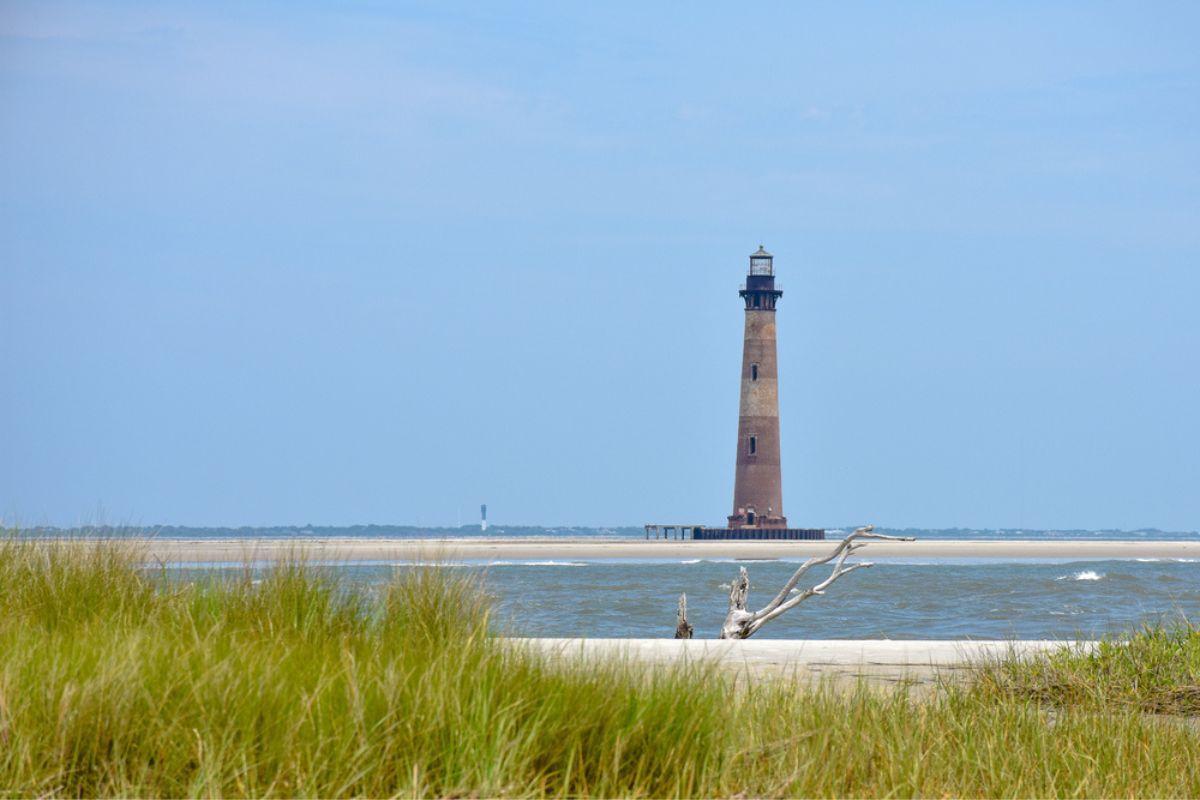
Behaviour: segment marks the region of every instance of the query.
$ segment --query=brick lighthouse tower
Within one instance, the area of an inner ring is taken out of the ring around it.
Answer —
[[[745,302],[745,322],[733,512],[728,519],[729,528],[787,529],[782,505],[778,381],[776,349],[776,305],[783,292],[775,286],[772,255],[761,246],[750,257],[749,271],[745,286],[739,293]]]
[[[740,403],[733,510],[724,529],[692,524],[646,524],[646,539],[671,538],[702,540],[820,540],[825,538],[825,530],[815,528],[789,528],[782,508],[780,431],[778,396],[778,368],[776,350],[776,305],[783,292],[775,284],[772,255],[761,246],[751,255],[747,280],[739,293],[745,304],[744,344],[740,386]]]

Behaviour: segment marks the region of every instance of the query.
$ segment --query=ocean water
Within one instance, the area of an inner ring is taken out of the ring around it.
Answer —
[[[1200,563],[1184,560],[927,559],[876,558],[877,566],[845,576],[822,597],[815,597],[762,629],[760,638],[1088,638],[1123,632],[1144,623],[1188,619],[1200,622]],[[727,560],[597,560],[582,561],[542,560],[462,564],[453,568],[476,572],[496,601],[498,629],[511,634],[534,636],[662,637],[672,635],[678,594],[688,594],[690,619],[699,637],[714,637],[724,616],[730,582],[745,565],[752,581],[751,606],[764,605],[794,570],[800,560],[743,561]],[[167,526],[24,529],[26,535],[63,535],[152,536],[171,539],[304,538],[376,538],[481,537],[478,527],[439,528],[376,525],[329,527],[307,526],[260,528],[207,528]],[[1029,540],[1200,540],[1200,533],[1150,530],[879,529],[883,532],[926,539]],[[496,525],[485,535],[490,538],[584,538],[598,540],[642,539],[641,527],[544,527]],[[361,563],[331,566],[352,581],[379,586],[399,570],[415,568],[407,564]],[[184,579],[229,568],[215,563],[204,568],[179,568],[172,572]],[[816,583],[824,573],[818,568],[811,573]]]
[[[1173,559],[1111,560],[905,560],[880,558],[873,568],[855,571],[836,582],[824,596],[814,597],[763,628],[757,638],[1024,639],[1092,638],[1127,631],[1143,623],[1200,620],[1200,561]],[[520,561],[454,565],[450,568],[476,572],[497,604],[497,630],[518,636],[669,637],[673,634],[678,595],[685,591],[697,638],[715,637],[727,608],[729,584],[743,565],[751,576],[751,607],[765,604],[798,566],[798,561],[687,560],[679,561]],[[380,586],[400,570],[420,568],[410,564],[361,563],[332,566],[350,581]],[[185,579],[225,568],[215,566],[207,569],[181,568],[176,573]],[[828,572],[815,568],[805,586],[820,580]]]

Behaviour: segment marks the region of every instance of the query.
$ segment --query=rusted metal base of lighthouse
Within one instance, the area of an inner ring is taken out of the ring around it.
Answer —
[[[695,531],[692,538],[696,540],[824,540],[827,532],[823,529],[771,528],[711,528],[705,527]]]
[[[749,275],[739,294],[745,304],[745,320],[733,510],[725,528],[687,527],[692,539],[825,539],[825,531],[821,529],[790,528],[783,511],[776,336],[776,307],[783,293],[775,284],[772,255],[761,246],[750,257]],[[647,539],[653,526],[647,526]]]

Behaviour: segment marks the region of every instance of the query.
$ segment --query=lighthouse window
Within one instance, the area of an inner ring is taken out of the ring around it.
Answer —
[[[751,381],[757,381],[758,377],[759,365],[757,364],[751,364]]]
[[[749,455],[756,455],[757,445],[757,436],[749,436]]]

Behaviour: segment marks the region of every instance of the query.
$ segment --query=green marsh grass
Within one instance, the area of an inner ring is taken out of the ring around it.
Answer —
[[[378,591],[341,583],[336,572],[295,559],[268,570],[188,582],[166,579],[160,569],[142,569],[136,545],[0,541],[0,794],[12,796],[581,796],[604,797],[853,796],[1194,796],[1200,793],[1200,738],[1186,726],[1164,725],[1126,707],[1046,710],[1039,698],[981,688],[954,689],[915,701],[902,691],[807,689],[782,679],[735,686],[729,676],[703,663],[650,671],[628,663],[559,664],[491,635],[490,605],[476,580],[463,570],[406,570]]]
[[[1200,717],[1200,629],[1179,621],[1173,624],[1145,626],[1130,637],[1102,639],[1092,651],[1065,649],[1041,659],[1031,660],[1007,660],[981,672],[976,689],[1002,697],[1024,698],[1055,706],[1100,709],[1119,707],[1154,714]]]

